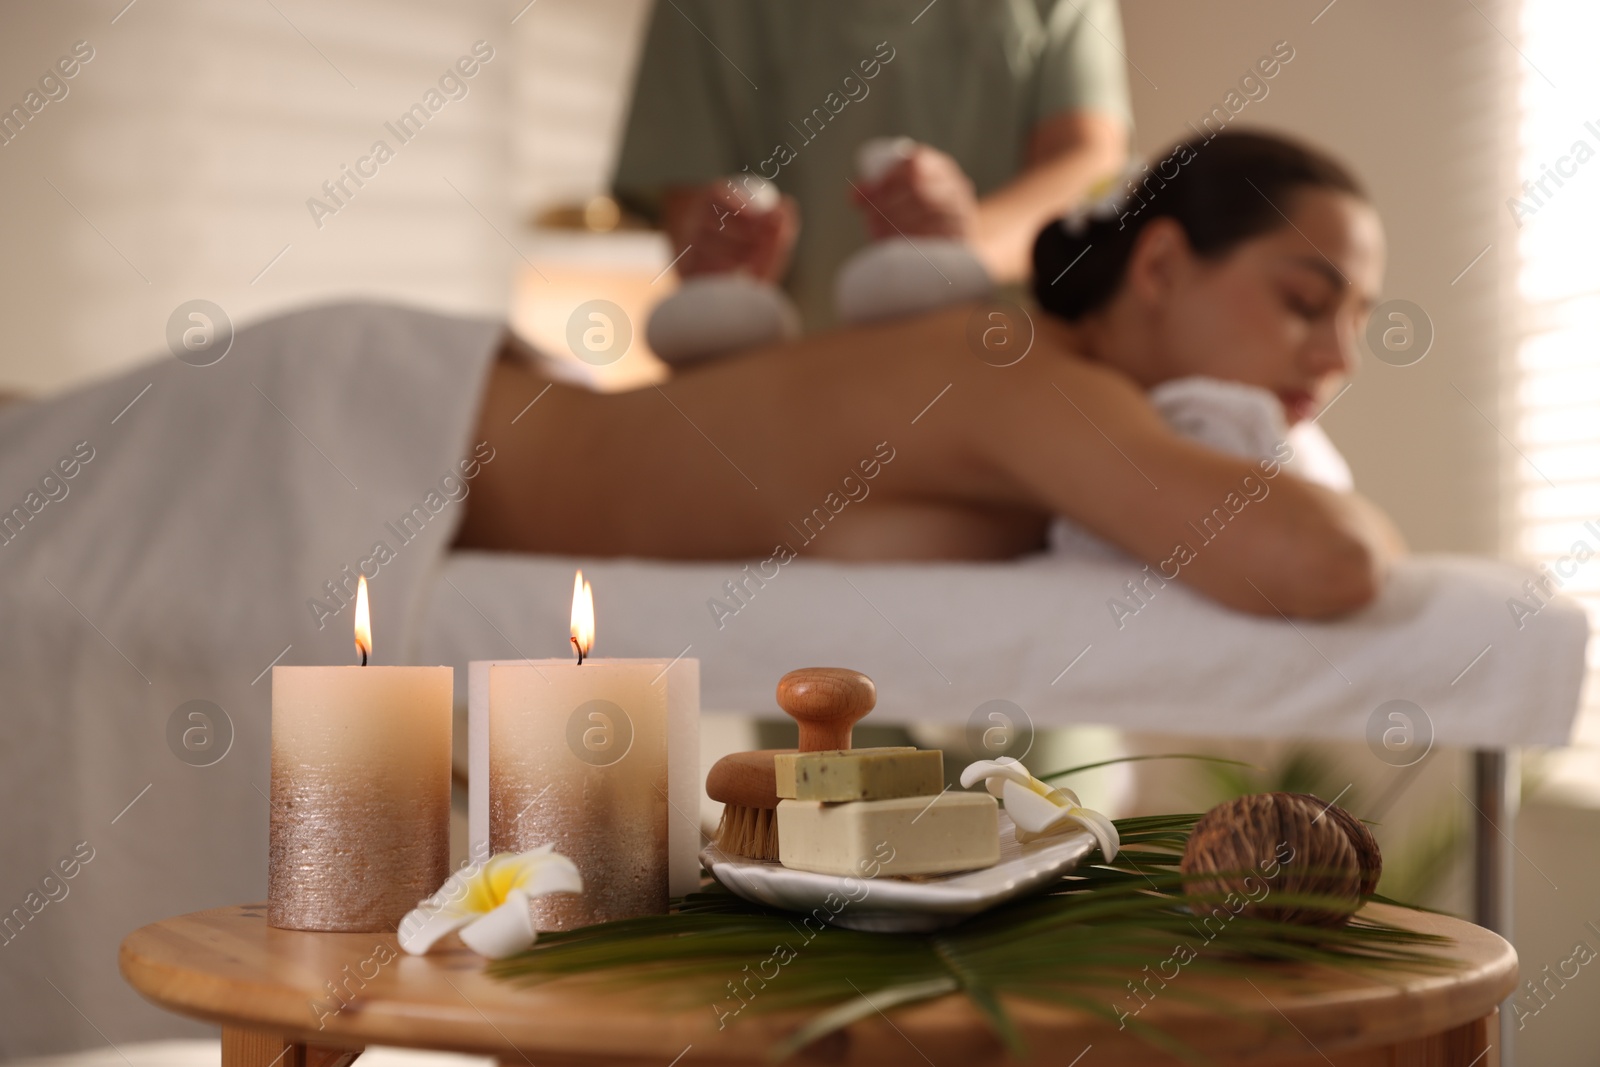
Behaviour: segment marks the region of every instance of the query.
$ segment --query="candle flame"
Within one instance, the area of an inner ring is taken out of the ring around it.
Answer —
[[[366,579],[363,575],[359,577],[354,620],[354,634],[355,644],[361,655],[362,666],[366,666],[372,651],[372,640],[369,605]]]
[[[595,633],[595,621],[592,589],[589,583],[584,580],[581,571],[576,572],[575,578],[571,617],[571,641],[578,653],[579,663],[589,654],[593,646]]]

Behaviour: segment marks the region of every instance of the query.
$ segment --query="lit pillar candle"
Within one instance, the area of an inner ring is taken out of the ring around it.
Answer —
[[[548,843],[575,862],[585,885],[581,895],[551,895],[531,902],[538,929],[559,930],[666,911],[669,892],[669,720],[668,661],[589,659],[594,636],[592,593],[580,574],[574,586],[573,639],[578,661],[538,660],[488,663],[488,833],[491,852],[522,851]]]
[[[451,767],[452,668],[369,666],[371,636],[365,578],[358,585],[355,638],[362,666],[277,666],[273,668],[268,924],[278,928],[331,931],[392,931],[417,902],[435,892],[448,876]]]
[[[682,655],[676,659],[644,659],[630,662],[653,663],[666,685],[667,713],[669,893],[676,898],[698,890],[702,878],[698,855],[703,843],[699,820],[702,781],[700,771],[700,660]],[[571,660],[539,659],[535,660],[482,660],[469,663],[468,698],[468,805],[469,857],[475,860],[487,859],[490,853],[490,668],[514,664],[533,664],[542,668],[571,666]],[[595,659],[587,659],[584,669],[597,664]]]

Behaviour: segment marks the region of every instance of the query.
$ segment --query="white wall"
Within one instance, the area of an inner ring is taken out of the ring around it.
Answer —
[[[651,0],[540,0],[518,21],[512,152],[511,196],[521,219],[552,203],[579,201],[603,191],[617,152],[632,75]]]
[[[7,4],[0,13],[0,103],[19,101],[40,73],[81,39],[96,50],[61,102],[48,104],[20,137],[0,148],[0,223],[8,253],[0,263],[0,391],[49,392],[148,357],[162,348],[166,318],[179,303],[199,296],[216,302],[238,323],[286,306],[350,295],[380,296],[465,312],[504,314],[515,269],[532,250],[522,225],[537,207],[598,192],[609,168],[648,0],[472,0],[444,5],[414,0],[360,0],[331,7],[294,0],[228,5],[191,0],[156,3],[105,3]],[[382,126],[419,99],[446,68],[481,38],[496,55],[468,84],[469,96],[446,104],[417,138],[402,147]],[[305,201],[383,137],[397,154],[337,215],[316,227]]]
[[[1591,797],[1551,796],[1536,798],[1523,812],[1518,824],[1519,846],[1529,859],[1518,864],[1516,875],[1516,937],[1522,981],[1534,981],[1537,993],[1522,986],[1516,998],[1516,1047],[1519,1063],[1548,1067],[1592,1067],[1600,1049],[1600,983],[1594,972],[1600,964],[1592,954],[1600,951],[1600,917],[1594,912],[1595,887],[1600,884],[1600,851],[1591,844],[1600,836],[1600,810]],[[1581,943],[1588,952],[1574,952]]]
[[[1500,489],[1506,445],[1464,397],[1497,422],[1500,347],[1498,307],[1502,274],[1514,270],[1513,249],[1503,236],[1507,121],[1513,102],[1507,73],[1517,56],[1488,20],[1515,36],[1514,5],[1508,0],[1412,0],[1404,4],[1375,0],[1234,0],[1224,5],[1197,5],[1178,0],[1124,0],[1129,57],[1145,74],[1131,73],[1140,149],[1152,150],[1185,133],[1275,41],[1289,41],[1296,56],[1271,83],[1267,98],[1248,104],[1235,121],[1294,134],[1323,145],[1351,163],[1368,185],[1385,220],[1391,251],[1386,294],[1421,304],[1434,322],[1437,340],[1422,362],[1399,369],[1366,357],[1355,384],[1322,421],[1351,462],[1359,484],[1394,516],[1416,549],[1495,553],[1499,546]],[[1489,244],[1495,246],[1459,282],[1451,281]]]
[[[6,254],[0,261],[0,387],[46,392],[124,365],[162,349],[166,319],[178,303],[201,296],[222,305],[238,323],[274,308],[349,294],[381,294],[459,310],[501,311],[514,252],[466,200],[509,233],[507,119],[515,55],[507,5],[489,0],[438,5],[415,0],[362,0],[331,7],[294,0],[228,5],[187,0],[136,3],[112,23],[127,0],[97,3],[9,4],[0,13],[0,104],[19,100],[38,76],[77,40],[89,40],[96,55],[69,84],[69,96],[48,106],[0,154],[0,232],[6,233]],[[482,38],[498,49],[463,98],[446,104],[413,141],[402,146],[382,125],[419,100],[449,66]],[[397,152],[336,216],[316,227],[305,202],[383,137]]]

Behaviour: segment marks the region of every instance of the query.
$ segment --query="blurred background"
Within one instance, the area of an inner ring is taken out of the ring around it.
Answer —
[[[599,294],[641,313],[672,284],[664,238],[621,220],[605,194],[650,0],[458,0],[453,4],[368,0],[321,6],[300,0],[109,0],[103,3],[12,3],[0,8],[0,105],[10,109],[65,55],[81,60],[66,89],[0,143],[0,391],[44,396],[163,353],[168,314],[196,297],[219,303],[237,324],[307,303],[364,295],[511,319],[525,336],[560,357],[569,311]],[[1177,0],[1122,0],[1138,155],[1154,154],[1217,104],[1259,56],[1286,40],[1295,57],[1236,121],[1304,136],[1350,161],[1369,186],[1389,230],[1388,297],[1421,306],[1435,335],[1427,358],[1404,368],[1367,358],[1361,374],[1323,420],[1365,492],[1395,517],[1414,549],[1554,562],[1600,511],[1600,260],[1591,249],[1600,231],[1600,78],[1590,53],[1600,37],[1600,7],[1582,0],[1239,0],[1201,5]],[[1200,804],[1263,785],[1345,783],[1385,802],[1385,848],[1402,874],[1384,890],[1465,911],[1465,762],[1448,752],[1402,782],[1339,748],[1264,747],[1252,756],[1267,769],[1246,782],[1187,770],[1140,776],[1141,805]],[[1575,939],[1600,948],[1593,900],[1577,887],[1600,885],[1600,778],[1590,751],[1600,738],[1600,717],[1588,709],[1574,749],[1531,755],[1519,835],[1518,940],[1527,972],[1569,956]],[[307,207],[360,156],[453,64],[481,41],[492,52],[466,86],[330,215]],[[1600,978],[1578,979],[1517,1035],[1526,1063],[1591,1063],[1600,1042]],[[635,350],[600,384],[619,388],[660,373],[647,351]],[[1593,609],[1600,594],[1600,563],[1560,579]]]

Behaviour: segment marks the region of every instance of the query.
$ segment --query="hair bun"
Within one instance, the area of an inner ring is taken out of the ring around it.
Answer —
[[[1076,211],[1044,227],[1035,240],[1032,256],[1032,291],[1041,308],[1070,320],[1081,317],[1107,300],[1120,282],[1136,228],[1126,227],[1119,216]]]
[[[1082,208],[1043,227],[1034,244],[1032,290],[1041,307],[1070,321],[1107,305],[1119,287],[1140,230],[1154,217],[1171,217],[1182,227],[1192,250],[1202,257],[1216,260],[1244,241],[1286,224],[1278,207],[1303,188],[1330,189],[1366,200],[1364,189],[1344,167],[1326,154],[1287,138],[1263,133],[1223,131],[1177,143],[1152,163],[1134,165],[1091,190]]]

